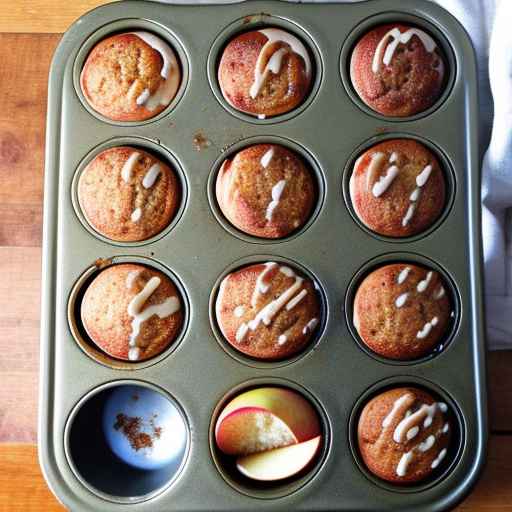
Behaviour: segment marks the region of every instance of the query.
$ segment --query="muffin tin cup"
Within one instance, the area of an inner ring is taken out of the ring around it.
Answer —
[[[214,95],[221,105],[231,114],[242,121],[262,125],[269,125],[289,120],[299,115],[310,106],[319,90],[323,76],[323,63],[321,54],[314,41],[307,32],[295,22],[287,18],[266,13],[254,13],[238,19],[222,30],[213,43],[208,58],[208,79]],[[298,37],[305,45],[310,55],[313,66],[313,79],[309,91],[302,104],[290,111],[276,116],[270,116],[266,118],[261,118],[241,111],[232,106],[223,95],[218,80],[218,65],[221,59],[223,50],[230,41],[240,34],[268,27],[282,29]]]
[[[126,503],[97,493],[70,467],[66,437],[69,419],[85,396],[114,383],[133,379],[162,390],[180,404],[190,430],[190,447],[182,472],[169,486],[167,481],[142,496],[135,492],[130,505],[134,512],[235,510],[266,512],[285,510],[391,511],[400,508],[429,512],[451,509],[470,491],[483,465],[487,435],[481,265],[480,180],[477,138],[476,66],[473,50],[465,32],[452,16],[430,1],[371,0],[357,3],[291,3],[274,0],[260,0],[222,5],[174,5],[136,0],[124,0],[93,10],[72,26],[57,49],[50,73],[46,156],[41,341],[40,461],[48,483],[59,499],[71,510],[115,512],[126,509]],[[241,485],[219,469],[212,450],[211,428],[221,403],[238,391],[255,385],[280,385],[297,390],[316,404],[328,436],[321,459],[309,474],[272,489]],[[351,447],[354,406],[387,384],[418,384],[446,398],[460,424],[460,435],[455,441],[452,465],[441,475],[407,491],[377,482],[360,468]],[[325,308],[323,323],[312,342],[296,357],[274,362],[255,361],[240,354],[223,340],[211,311],[221,277],[245,264],[271,260],[284,261],[315,279]],[[402,363],[384,359],[361,348],[351,326],[351,299],[358,281],[373,266],[403,259],[436,268],[445,278],[454,299],[455,319],[444,349],[429,358]],[[178,287],[186,306],[186,321],[179,338],[157,357],[135,364],[103,358],[74,322],[81,289],[101,266],[124,262],[141,263],[163,271]],[[147,242],[118,244],[98,235],[87,223],[76,200],[76,182],[83,167],[100,149],[119,144],[140,146],[172,164],[183,186],[183,202],[174,223]],[[449,188],[445,210],[433,227],[416,236],[398,240],[375,235],[355,220],[346,190],[353,160],[368,145],[396,136],[413,138],[426,144],[440,158]],[[317,207],[304,227],[286,238],[268,241],[242,234],[230,225],[218,210],[213,192],[214,179],[221,162],[237,150],[257,142],[276,142],[296,151],[310,166],[319,186]],[[444,95],[432,109],[407,119],[384,118],[364,109],[346,81],[349,52],[362,30],[393,19],[421,26],[439,38],[448,59],[450,74]],[[84,103],[78,81],[83,62],[94,43],[110,34],[133,29],[149,30],[170,42],[182,63],[183,79],[178,97],[164,112],[142,123],[114,123],[99,116]],[[232,35],[266,25],[278,26],[294,33],[310,48],[317,72],[313,88],[304,105],[286,115],[260,120],[232,111],[219,94],[215,67],[222,49]]]
[[[450,343],[457,332],[461,315],[461,310],[459,293],[454,282],[444,269],[433,261],[418,254],[396,252],[382,255],[368,262],[359,269],[347,288],[344,310],[348,327],[353,338],[360,348],[368,355],[383,363],[391,365],[404,366],[419,364],[429,361],[450,348]],[[358,334],[353,322],[353,305],[356,293],[364,278],[374,270],[386,265],[397,263],[407,263],[416,264],[434,270],[440,274],[443,279],[443,284],[449,289],[448,293],[452,307],[452,315],[448,328],[433,351],[429,354],[421,358],[409,360],[398,360],[387,358],[376,353],[367,346]]]
[[[356,402],[350,415],[348,428],[350,448],[356,465],[363,474],[375,485],[392,492],[406,494],[425,491],[439,483],[448,476],[451,470],[456,466],[465,445],[465,421],[455,401],[438,386],[419,377],[406,376],[392,377],[377,383],[365,391]],[[417,387],[431,393],[436,397],[438,397],[448,405],[452,429],[452,443],[442,464],[426,481],[415,484],[396,485],[381,479],[371,473],[366,467],[359,452],[357,431],[359,418],[364,406],[374,397],[390,389],[409,386]]]
[[[232,357],[239,362],[254,368],[259,368],[269,370],[274,369],[292,364],[305,357],[315,350],[322,339],[328,319],[328,315],[329,309],[324,288],[316,276],[297,262],[282,257],[259,255],[255,255],[237,261],[228,266],[218,278],[212,290],[209,303],[210,307],[210,318],[211,328],[215,337],[223,349]],[[215,312],[215,306],[218,295],[220,285],[224,278],[229,274],[250,265],[267,262],[274,261],[289,266],[293,269],[297,270],[310,279],[314,283],[322,309],[320,321],[311,339],[305,347],[301,349],[298,353],[286,358],[272,361],[259,359],[251,357],[235,349],[224,337],[218,324]]]
[[[353,219],[365,232],[381,241],[396,243],[404,243],[417,241],[438,229],[450,213],[457,191],[456,177],[451,164],[448,158],[439,147],[427,140],[410,133],[400,132],[375,136],[365,142],[351,155],[343,172],[342,185],[343,195],[347,208]],[[380,234],[372,230],[364,224],[355,211],[350,194],[350,180],[358,157],[374,146],[383,142],[395,139],[409,139],[417,141],[423,145],[434,154],[438,160],[445,181],[446,189],[446,195],[445,204],[441,213],[431,226],[414,235],[403,237],[391,237]]]
[[[228,232],[244,241],[259,244],[278,244],[290,240],[303,234],[315,221],[322,208],[325,197],[325,181],[324,174],[316,158],[305,148],[299,144],[285,138],[269,135],[267,136],[257,136],[242,140],[234,144],[224,151],[214,164],[208,180],[208,200],[215,216],[219,222]],[[237,153],[248,147],[257,144],[273,144],[280,145],[292,151],[305,162],[315,182],[316,188],[316,200],[315,205],[309,217],[303,226],[294,231],[289,235],[285,237],[274,239],[263,238],[250,235],[242,231],[233,225],[223,214],[218,204],[215,191],[217,176],[224,161],[230,158],[234,158]]]
[[[74,285],[69,296],[67,314],[69,328],[74,339],[82,351],[97,362],[113,369],[122,370],[138,370],[159,363],[179,348],[180,343],[186,335],[189,323],[190,309],[189,303],[184,286],[173,272],[164,265],[154,260],[147,258],[124,256],[118,256],[110,258],[99,259],[80,276]],[[159,354],[149,359],[139,362],[126,361],[112,357],[100,349],[88,335],[82,323],[80,312],[81,303],[87,287],[102,271],[111,266],[122,263],[131,263],[140,264],[160,271],[172,281],[180,294],[184,310],[183,325],[175,340]]]
[[[209,441],[212,458],[217,469],[225,481],[239,492],[250,497],[268,500],[272,500],[285,497],[305,487],[320,472],[329,453],[332,441],[331,426],[327,413],[317,398],[295,382],[288,380],[264,377],[243,382],[232,389],[219,401],[213,413],[209,431]],[[321,447],[311,466],[306,469],[306,473],[302,472],[298,478],[290,478],[283,481],[264,483],[253,482],[239,474],[232,468],[228,468],[229,460],[234,458],[223,455],[216,446],[215,437],[215,427],[217,419],[228,402],[242,393],[250,390],[267,386],[283,388],[295,391],[308,400],[315,409],[318,415],[322,430],[322,442]]]
[[[349,34],[342,47],[340,58],[340,69],[342,81],[348,94],[358,107],[367,114],[388,122],[401,122],[416,121],[431,114],[440,108],[451,94],[457,72],[457,61],[450,43],[435,18],[412,16],[397,9],[387,12],[371,16],[363,21]],[[444,81],[444,89],[440,96],[430,108],[411,116],[393,117],[382,115],[364,103],[354,88],[350,76],[350,59],[353,48],[364,34],[376,26],[397,22],[410,24],[424,30],[437,41],[445,58],[448,75]]]
[[[189,62],[187,53],[178,38],[167,28],[156,22],[140,18],[127,18],[105,24],[92,33],[80,48],[75,59],[73,71],[73,80],[75,92],[78,96],[84,107],[89,113],[101,121],[120,127],[132,127],[152,123],[168,115],[179,103],[187,87],[189,78]],[[141,121],[115,121],[104,116],[95,110],[85,97],[80,85],[80,77],[83,66],[89,54],[96,44],[107,37],[119,33],[133,31],[142,30],[150,32],[160,37],[169,44],[175,52],[181,71],[181,83],[175,96],[167,107],[163,111],[151,118]]]
[[[83,226],[92,234],[105,243],[121,247],[135,247],[150,244],[169,234],[178,223],[186,208],[188,196],[188,184],[179,162],[170,150],[163,147],[159,141],[155,141],[140,137],[114,137],[93,149],[82,161],[78,167],[72,182],[72,188],[71,192],[73,205],[75,212]],[[180,192],[181,196],[180,203],[175,214],[167,226],[158,233],[147,239],[138,241],[128,242],[116,241],[109,238],[99,232],[88,220],[80,204],[78,196],[78,187],[80,178],[88,165],[98,155],[105,150],[122,146],[134,147],[135,149],[139,148],[153,155],[163,162],[168,164],[176,176],[180,187]]]
[[[162,389],[149,383],[136,380],[121,380],[111,382],[94,389],[81,399],[76,405],[70,414],[64,430],[64,439],[66,458],[74,474],[87,489],[104,500],[121,504],[133,504],[150,500],[170,487],[180,476],[186,463],[190,449],[190,432],[187,419],[182,409],[175,399]],[[172,403],[182,418],[187,430],[187,438],[179,464],[150,471],[137,470],[128,466],[114,455],[106,445],[106,441],[100,439],[101,433],[91,423],[101,412],[106,393],[122,386],[134,386],[151,390],[160,394]],[[105,490],[109,488],[113,489],[118,488],[128,489],[126,483],[136,480],[133,486],[143,490],[139,495],[117,495]],[[117,472],[126,478],[125,483],[116,481],[112,484],[108,481],[100,484],[98,476],[105,476],[108,471]],[[102,458],[100,475],[95,474],[94,468],[91,467],[91,454]],[[94,446],[87,444],[87,440],[91,441],[93,435]],[[101,484],[105,485],[103,489],[98,488]],[[78,433],[73,431],[79,429]]]

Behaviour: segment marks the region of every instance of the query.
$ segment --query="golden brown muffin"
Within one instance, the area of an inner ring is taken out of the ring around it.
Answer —
[[[312,63],[307,49],[297,37],[280,29],[268,28],[241,34],[236,37],[226,46],[221,59],[218,72],[218,79],[223,96],[235,109],[262,118],[279,115],[291,111],[303,102],[311,87],[312,75]]]
[[[167,165],[141,149],[129,147],[114,147],[101,152],[86,167],[80,177],[78,185],[78,197],[80,206],[87,220],[98,232],[112,240],[126,242],[142,241],[151,238],[166,228],[176,215],[181,199],[181,191],[180,184],[173,170]]]
[[[404,237],[414,235],[430,227],[439,217],[445,204],[446,188],[444,177],[436,157],[422,144],[411,139],[394,139],[378,144],[365,151],[356,161],[350,181],[350,194],[353,207],[360,220],[370,229],[379,234],[392,237]]]
[[[216,187],[217,201],[222,212],[235,227],[248,234],[259,237],[272,239],[284,237],[303,226],[310,217],[316,198],[316,189],[314,179],[303,161],[293,152],[279,145],[271,144],[258,144],[247,148],[239,152],[232,158],[225,160],[217,176]]]
[[[359,40],[352,53],[350,68],[351,80],[356,91],[364,103],[379,113],[391,117],[406,117],[423,111],[431,107],[442,94],[445,84],[445,63],[437,42],[428,34],[420,28],[399,24],[387,24],[372,29]]]
[[[402,263],[382,266],[371,272],[361,283],[356,293],[353,308],[353,324],[363,342],[372,350],[383,357],[400,360],[409,360],[422,357],[430,353],[440,342],[448,329],[452,310],[445,283],[438,272],[433,270],[409,263]]]
[[[444,402],[438,402],[429,393],[417,388],[406,387],[392,389],[378,395],[366,404],[359,419],[358,428],[358,438],[359,450],[363,460],[369,470],[378,477],[390,482],[399,484],[414,483],[423,481],[437,469],[445,458],[451,441],[451,424],[446,415],[448,408]]]
[[[148,32],[129,32],[115,35],[101,41],[92,49],[85,62],[81,75],[81,87],[85,97],[93,109],[113,121],[142,121],[153,117],[165,109],[175,97],[181,82],[181,71],[174,51],[164,40]]]
[[[318,293],[313,282],[289,267],[275,262],[270,262],[263,264],[257,264],[244,267],[226,276],[220,286],[216,302],[216,319],[222,333],[228,342],[237,350],[256,359],[275,360],[290,357],[302,350],[314,336],[320,321],[321,307]]]
[[[117,264],[102,270],[87,288],[81,304],[81,317],[83,325],[89,337],[101,350],[114,358],[133,361],[142,361],[160,354],[176,339],[183,325],[183,306],[181,297],[174,283],[160,271],[138,264]]]

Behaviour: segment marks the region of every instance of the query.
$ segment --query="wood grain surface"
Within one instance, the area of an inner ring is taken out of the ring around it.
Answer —
[[[106,2],[102,0],[18,0],[9,4],[0,17],[0,95],[2,102],[0,113],[0,373],[0,512],[63,511],[44,483],[37,461],[36,446],[37,386],[38,358],[42,191],[47,74],[51,57],[60,37],[57,33],[62,32],[75,19],[89,9]],[[460,506],[458,510],[477,512],[512,512],[512,352],[490,353],[489,367],[490,422],[492,431],[487,467],[483,477],[470,497]]]
[[[0,33],[63,33],[79,17],[94,8],[103,4],[112,3],[112,0],[16,0],[9,2],[6,0],[2,0],[2,5],[8,5],[8,8],[3,9],[0,18]]]

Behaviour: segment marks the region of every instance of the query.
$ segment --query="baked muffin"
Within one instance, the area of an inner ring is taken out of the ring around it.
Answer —
[[[369,471],[384,480],[399,484],[415,483],[423,481],[438,468],[448,452],[452,435],[452,424],[447,416],[448,408],[445,403],[436,401],[430,393],[414,387],[404,387],[389,390],[378,395],[366,404],[360,416],[358,426],[358,442],[360,454]]]
[[[226,276],[220,286],[216,302],[216,319],[222,333],[228,342],[237,350],[251,357],[264,360],[276,360],[292,356],[304,348],[313,337],[320,322],[321,308],[319,296],[313,281],[287,266],[274,262],[269,262],[262,264],[256,264],[244,267]]]
[[[82,323],[90,339],[105,353],[116,359],[135,361],[142,361],[160,354],[176,339],[183,325],[183,307],[180,295],[173,282],[160,271],[138,264],[117,264],[102,270],[86,289],[81,305],[81,317]]]
[[[423,144],[411,139],[396,139],[383,142],[372,147],[363,153],[356,161],[350,181],[350,191],[351,201],[355,212],[363,224],[376,233],[391,237],[403,237],[415,235],[429,228],[439,217],[445,205],[446,187],[444,176],[437,159]]]
[[[445,86],[445,67],[444,58],[436,41],[422,29],[408,25],[398,24],[387,24],[373,28],[359,40],[353,50],[350,65],[350,73],[353,86],[363,102],[380,114],[391,117],[404,117],[413,115],[428,109],[438,100]]]
[[[114,121],[141,121],[154,117],[168,106],[175,97],[181,82],[181,70],[174,52],[167,42],[153,34],[141,31],[117,34],[100,41],[92,50],[85,61],[80,80],[82,92],[92,108],[103,116]]]
[[[398,263],[383,266],[371,272],[361,283],[356,293],[353,306],[353,324],[362,340],[371,350],[384,357],[399,360],[410,360],[428,355],[441,342],[449,327],[452,309],[446,286],[440,274],[433,270],[409,263]]]
[[[131,242],[146,240],[157,234],[167,227],[176,215],[181,199],[181,191],[180,184],[174,172],[169,166],[143,150],[130,147],[115,147],[103,151],[90,162],[81,174],[78,185],[78,198],[81,209],[90,225],[98,232],[114,241]]]
[[[262,118],[279,115],[291,111],[302,103],[310,90],[312,78],[312,63],[307,49],[297,37],[283,30],[275,28],[268,28],[240,34],[228,43],[221,57],[218,72],[218,80],[223,96],[235,109]]]
[[[248,234],[263,238],[272,239],[285,237],[303,226],[309,218],[316,200],[316,187],[311,172],[300,158],[293,152],[279,145],[271,144],[258,144],[247,148],[239,152],[233,157],[225,160],[217,176],[216,187],[217,202],[224,216],[238,229]]]

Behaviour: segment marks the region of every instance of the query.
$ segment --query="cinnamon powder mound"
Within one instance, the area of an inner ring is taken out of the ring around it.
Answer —
[[[136,451],[145,448],[152,448],[154,440],[160,438],[162,432],[162,428],[156,426],[153,418],[150,422],[153,431],[152,435],[145,432],[141,432],[142,422],[142,418],[138,417],[130,417],[120,412],[116,417],[116,422],[113,426],[115,430],[120,430],[129,441],[132,448]]]

